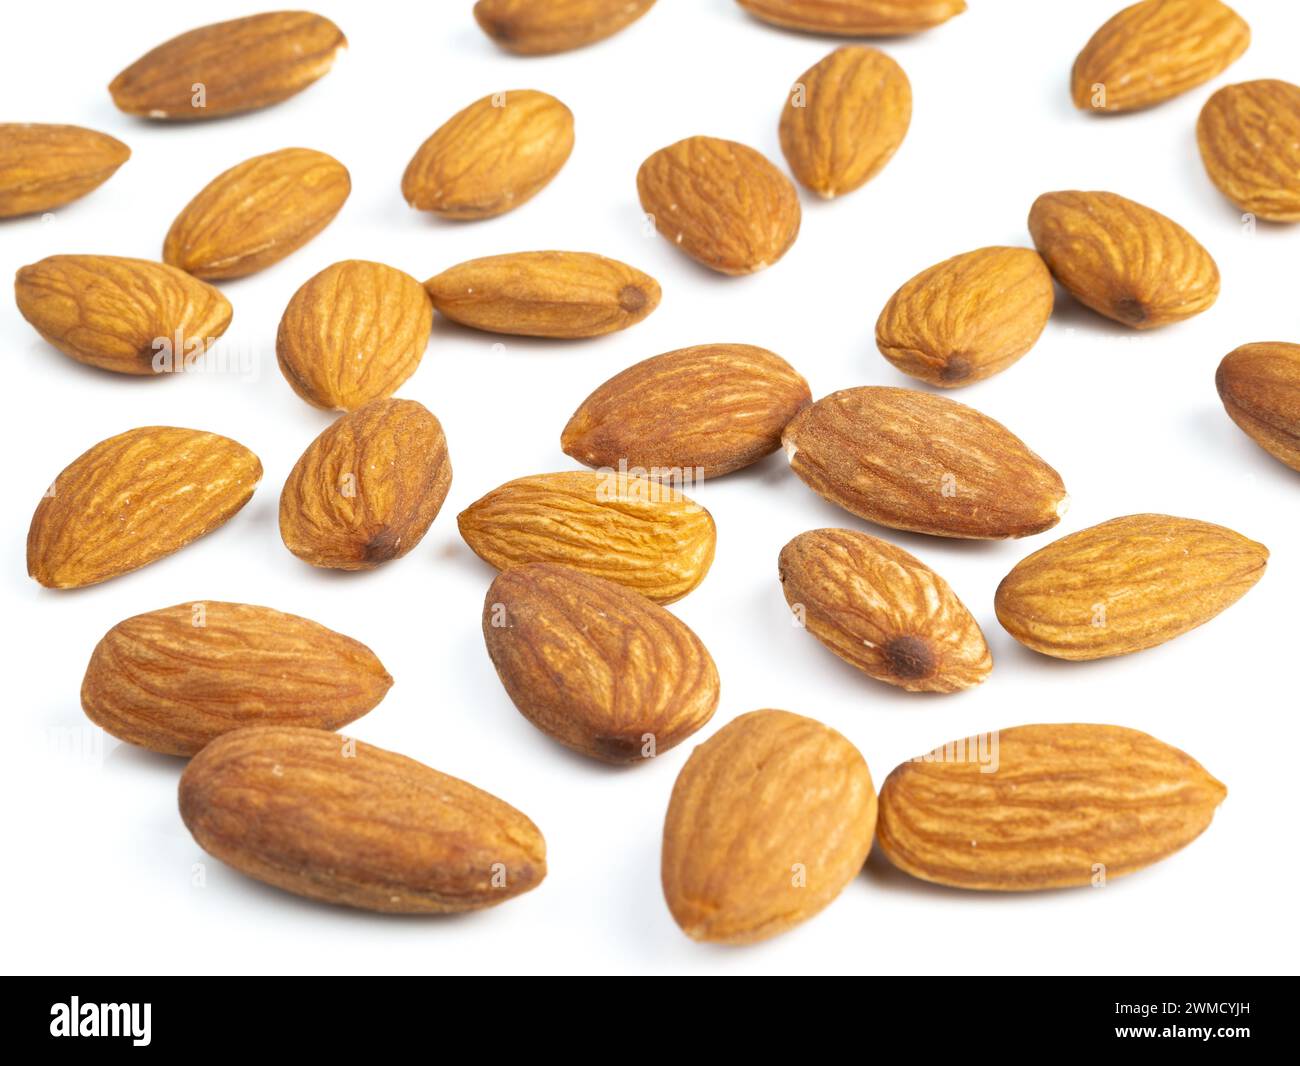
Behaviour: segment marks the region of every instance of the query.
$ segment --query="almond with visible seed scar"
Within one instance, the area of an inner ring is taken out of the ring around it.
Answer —
[[[106,134],[79,126],[29,123],[0,123],[0,219],[54,210],[84,196],[108,180],[131,155],[130,149],[120,141]]]
[[[943,23],[966,10],[966,0],[738,0],[739,4],[751,14],[764,21],[782,27],[806,32],[856,36],[890,36],[916,33]]]
[[[1054,291],[1051,274],[1042,258],[1030,248],[988,247],[958,255],[931,267],[909,280],[889,299],[876,324],[876,345],[887,360],[902,372],[938,387],[953,388],[983,380],[1007,368],[1034,347],[1054,308]]]
[[[587,338],[622,330],[644,319],[659,305],[660,285],[651,277],[617,260],[583,252],[541,251],[490,256],[461,263],[429,279],[425,284],[437,311],[450,320],[472,328],[497,333],[550,338]]]
[[[1292,469],[1300,470],[1300,345],[1283,342],[1265,342],[1243,345],[1227,355],[1219,365],[1216,375],[1216,386],[1227,413],[1236,424],[1260,446]]]
[[[877,833],[880,849],[895,867],[922,880],[959,888],[998,891],[1026,891],[1092,885],[1142,869],[1185,847],[1207,828],[1228,790],[1187,754],[1137,730],[1108,725],[1055,724],[1021,726],[955,742],[896,767],[880,789]]]
[[[210,601],[173,606],[126,619],[112,628],[94,649],[81,689],[82,706],[89,719],[119,739],[165,754],[192,756],[219,735],[250,725],[304,726],[334,730],[363,716],[383,699],[393,680],[371,650],[361,643],[304,618],[260,606]]]
[[[457,516],[461,536],[477,555],[501,571],[532,562],[554,563],[623,585],[662,605],[673,602],[694,589],[705,577],[714,558],[716,526],[708,511],[672,488],[642,477],[590,471],[571,471],[519,478],[498,487]]]
[[[216,288],[172,266],[147,260],[95,255],[55,255],[19,269],[14,283],[18,310],[46,341],[77,362],[120,373],[135,375],[156,375],[183,368],[187,360],[206,351],[210,343],[224,333],[232,318],[232,306]]]
[[[1211,96],[1201,111],[1197,126],[1198,146],[1208,174],[1221,193],[1241,209],[1268,221],[1291,222],[1300,221],[1300,86],[1273,78],[1226,86]]]
[[[780,551],[779,576],[786,600],[804,627],[839,657],[870,676],[910,691],[950,693],[979,685],[993,668],[990,652],[978,624],[942,577],[910,554],[876,537],[845,529],[820,529],[799,534]]]
[[[546,875],[545,843],[537,827],[519,811],[491,794],[402,755],[319,729],[262,726],[237,729],[212,741],[189,762],[179,780],[180,817],[202,849],[248,876],[303,897],[374,911],[411,914],[453,913],[491,907],[537,887]]]
[[[683,931],[694,940],[741,944],[762,940],[788,930],[824,909],[859,873],[871,847],[876,818],[876,797],[868,767],[859,751],[839,733],[817,721],[782,710],[767,709],[740,715],[694,751],[676,779],[665,820],[661,866],[663,890],[670,912]]]
[[[1126,112],[1153,106],[1183,93],[1213,78],[1240,57],[1250,42],[1250,27],[1230,8],[1218,0],[1144,0],[1118,12],[1098,29],[1075,60],[1071,76],[1071,94],[1076,108],[1101,112]]]
[[[437,418],[416,401],[380,398],[338,419],[311,443],[291,472],[281,493],[279,516],[281,536],[288,550],[314,566],[352,571],[369,569],[407,554],[420,542],[438,513],[450,487],[452,474],[444,433]]]
[[[637,186],[641,205],[660,233],[701,264],[721,273],[732,275],[749,274],[768,267],[783,256],[795,240],[800,227],[801,209],[795,187],[764,155],[745,145],[715,137],[695,136],[674,143],[645,159],[637,174]]]
[[[1060,476],[1003,425],[970,407],[938,395],[890,387],[857,387],[833,393],[804,410],[787,427],[782,438],[792,469],[813,491],[855,515],[892,528],[955,538],[998,539],[1037,534],[1057,524],[1069,500]]]
[[[482,30],[501,47],[516,54],[529,55],[552,54],[576,49],[605,39],[621,31],[648,11],[655,0],[478,0],[473,9],[474,16]]]
[[[27,540],[27,573],[47,588],[73,588],[91,585],[134,570],[170,554],[225,523],[248,502],[262,474],[261,462],[249,449],[223,436],[191,429],[153,426],[131,430],[94,445],[59,474],[34,512]]]
[[[999,623],[1019,642],[1040,653],[1068,660],[1088,660],[1127,654],[1159,645],[1207,622],[1241,598],[1262,577],[1269,555],[1268,549],[1230,529],[1202,521],[1157,514],[1140,514],[1114,519],[1065,537],[1023,559],[1000,583],[994,600]]]

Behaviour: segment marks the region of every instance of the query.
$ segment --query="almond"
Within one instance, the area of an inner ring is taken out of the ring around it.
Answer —
[[[457,517],[461,535],[475,553],[500,571],[531,562],[555,563],[623,585],[660,604],[672,603],[694,589],[706,576],[714,556],[717,532],[710,512],[672,488],[641,477],[583,471],[571,471],[520,478],[504,484],[471,505]]]
[[[498,333],[551,338],[581,338],[598,336],[627,328],[649,315],[660,304],[660,286],[653,278],[621,262],[590,253],[545,251],[490,256],[461,263],[429,279],[425,284],[437,311],[450,320],[472,328]]]
[[[1300,470],[1300,345],[1282,342],[1265,342],[1244,345],[1230,353],[1221,361],[1216,374],[1216,385],[1225,409],[1234,422],[1258,444],[1275,457],[1293,469]]]
[[[1085,110],[1123,112],[1149,107],[1179,95],[1215,77],[1244,53],[1250,41],[1250,27],[1230,8],[1217,0],[1144,0],[1118,12],[1097,30],[1076,59],[1071,76],[1071,94],[1076,107]]]
[[[988,247],[957,255],[925,270],[908,281],[889,299],[876,324],[876,344],[886,359],[902,372],[938,387],[952,388],[986,379],[1010,366],[1032,348],[1045,328],[1054,306],[1054,289],[1051,275],[1042,258],[1030,248]]]
[[[203,279],[231,279],[255,273],[283,259],[318,235],[338,213],[351,191],[350,177],[345,167],[327,154],[304,148],[290,148],[251,158],[220,174],[189,203],[173,223],[164,241],[163,260]]]
[[[1270,78],[1227,86],[1212,95],[1201,111],[1196,129],[1201,156],[1210,178],[1220,191],[1242,210],[1268,221],[1300,222],[1300,86]]]
[[[1140,514],[1114,519],[1062,538],[1022,560],[1002,581],[994,598],[998,619],[1011,635],[1031,649],[1058,658],[1082,661],[1127,654],[1162,644],[1206,622],[1237,601],[1262,577],[1269,555],[1267,548],[1225,527],[1191,519],[1155,514]]]
[[[694,136],[670,145],[647,158],[638,170],[637,185],[642,207],[659,232],[700,263],[716,271],[732,275],[750,274],[777,262],[793,244],[800,228],[801,210],[797,193],[791,182],[762,154],[741,143],[705,136]]]
[[[861,518],[893,528],[956,538],[997,539],[1037,534],[1057,524],[1068,502],[1061,477],[1004,426],[972,408],[941,396],[898,388],[860,387],[838,391],[818,401],[792,420],[782,439],[793,471],[819,495]]]
[[[77,362],[125,374],[152,375],[180,368],[176,362],[199,356],[229,327],[233,308],[219,290],[171,266],[146,260],[96,255],[56,255],[19,269],[15,281],[15,295],[19,311],[46,341]]]
[[[346,570],[366,570],[405,555],[420,542],[435,518],[449,490],[452,475],[444,433],[438,419],[415,400],[378,399],[338,419],[317,437],[294,466],[282,490],[279,514],[281,536],[288,550],[314,566]]]
[[[1025,725],[954,742],[898,766],[886,780],[879,795],[878,846],[894,866],[921,880],[967,889],[1022,891],[1105,884],[1108,879],[1135,872],[1180,850],[1206,830],[1227,789],[1187,754],[1135,730],[1108,724]]]
[[[252,878],[308,898],[375,911],[416,914],[462,912],[493,906],[535,888],[546,874],[545,841],[535,825],[519,811],[493,795],[404,756],[322,730],[275,726],[238,729],[214,740],[187,764],[179,783],[180,816],[198,844],[210,854]]]
[[[454,115],[422,144],[409,163],[402,178],[402,194],[410,206],[453,219],[484,219],[504,214],[529,200],[552,180],[570,156],[574,142],[574,116],[564,104],[548,94],[533,90],[514,90],[488,95]]]
[[[871,535],[844,529],[818,529],[798,535],[781,550],[778,573],[786,599],[798,621],[835,654],[868,675],[909,691],[954,692],[981,684],[992,668],[992,659],[980,627],[943,578],[909,553]]]
[[[759,19],[783,27],[807,32],[859,36],[889,36],[915,33],[936,26],[965,11],[966,0],[738,0],[741,6]]]
[[[192,756],[217,736],[248,725],[308,726],[332,731],[362,716],[382,700],[393,680],[367,646],[306,619],[269,608],[236,603],[198,602],[170,607],[129,618],[113,627],[94,649],[81,689],[82,707],[90,720],[121,740],[167,754]]]
[[[1209,308],[1218,297],[1220,282],[1218,267],[1209,253],[1181,226],[1152,209],[1113,193],[1067,191],[1043,194],[1034,203],[1029,216],[1029,230],[1037,248],[1058,282],[1079,302],[1105,316],[1135,329],[1151,328],[1186,319]]]
[[[653,5],[654,0],[478,0],[473,9],[474,16],[482,30],[501,47],[516,54],[534,55],[559,53],[586,46],[614,35],[639,18]]]
[[[128,572],[168,555],[225,523],[248,502],[262,474],[261,462],[251,451],[229,438],[197,430],[157,426],[134,429],[96,444],[59,474],[34,512],[27,540],[27,573],[48,588],[73,588],[91,585]]]
[[[686,934],[695,940],[746,944],[774,936],[812,917],[832,901],[860,872],[871,846],[876,818],[876,798],[867,764],[856,748],[837,732],[819,722],[786,711],[768,709],[740,715],[694,751],[676,779],[665,820],[662,855],[662,884],[670,913]]]
[[[22,123],[0,123],[0,219],[54,210],[84,196],[108,180],[131,155],[130,149],[117,139],[94,130],[70,125]]]
[[[717,477],[752,464],[779,448],[783,427],[812,400],[806,381],[785,361],[768,350],[744,344],[710,344],[677,350],[643,360],[611,378],[585,399],[563,430],[561,444],[564,452],[586,465],[676,481]]]

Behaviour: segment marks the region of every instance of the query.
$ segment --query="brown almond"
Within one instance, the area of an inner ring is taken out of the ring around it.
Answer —
[[[890,36],[916,33],[936,26],[965,11],[966,0],[738,0],[739,4],[758,19],[781,27],[809,32],[853,36]]]
[[[1289,222],[1300,221],[1300,86],[1273,78],[1227,86],[1214,93],[1202,108],[1197,125],[1197,140],[1206,171],[1219,191],[1243,211],[1269,221]]]
[[[641,17],[653,4],[655,0],[478,0],[473,9],[474,16],[482,30],[501,47],[516,54],[529,55],[553,54],[583,47],[610,37]]]
[[[120,141],[104,133],[73,125],[22,123],[0,123],[0,219],[54,210],[84,196],[108,180],[131,155],[130,149]]]
[[[1264,342],[1243,345],[1223,358],[1216,373],[1216,386],[1227,413],[1238,426],[1266,451],[1293,469],[1300,470],[1300,345],[1283,342]]]

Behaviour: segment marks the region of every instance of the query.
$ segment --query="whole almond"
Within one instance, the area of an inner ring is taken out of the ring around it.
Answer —
[[[183,369],[187,361],[200,355],[225,332],[232,318],[232,306],[216,288],[172,266],[147,260],[95,255],[56,255],[19,269],[14,283],[19,312],[49,344],[80,363],[131,375],[154,375]]]
[[[349,259],[326,268],[299,287],[281,318],[276,343],[277,360],[284,376],[297,394],[316,407],[349,411],[394,393],[417,369],[428,344],[432,326],[432,307],[423,286],[408,274],[384,264]]]
[[[1208,827],[1227,789],[1187,754],[1136,730],[1111,725],[1055,724],[1022,726],[953,742],[899,766],[889,775],[880,792],[877,831],[880,849],[895,867],[922,880],[965,889],[1024,891],[1102,884],[1150,865],[1185,847]]]
[[[1196,129],[1201,156],[1210,178],[1220,191],[1243,211],[1269,221],[1300,222],[1300,86],[1273,78],[1226,86],[1211,96],[1201,111]]]
[[[1054,289],[1051,275],[1042,258],[1030,248],[989,247],[957,255],[921,272],[903,285],[888,301],[876,323],[876,344],[885,358],[902,372],[935,386],[950,388],[973,383],[1001,372],[1029,351],[1038,340],[1054,308]]]
[[[887,387],[860,387],[838,391],[817,402],[790,421],[782,438],[793,471],[818,494],[855,515],[892,528],[956,538],[997,539],[1037,534],[1058,524],[1068,499],[1060,476],[1003,425],[964,404],[930,393]]]
[[[248,502],[262,474],[261,462],[250,450],[224,436],[191,429],[153,426],[135,429],[99,442],[60,472],[35,510],[27,537],[27,573],[47,588],[73,588],[91,585],[131,571],[170,554],[225,523]]]
[[[614,35],[639,18],[653,5],[654,0],[478,0],[473,9],[474,16],[482,30],[501,47],[516,54],[531,55],[559,53],[586,46]]]
[[[1240,57],[1250,42],[1250,28],[1230,7],[1216,0],[1144,0],[1120,11],[1099,28],[1076,58],[1071,76],[1071,95],[1077,108],[1102,112],[1123,112],[1149,107],[1174,97],[1213,78]]]
[[[1300,345],[1283,342],[1266,342],[1243,345],[1231,352],[1221,361],[1216,374],[1216,386],[1227,413],[1236,424],[1260,446],[1292,469],[1300,470]]]
[[[1267,548],[1225,527],[1191,519],[1154,514],[1120,517],[1067,536],[1024,558],[1003,580],[996,591],[995,606],[999,622],[1021,643],[1040,653],[1067,660],[1088,660],[1126,654],[1159,645],[1205,623],[1236,602],[1262,577],[1269,555]]]
[[[437,311],[450,320],[472,328],[498,333],[551,338],[581,338],[599,336],[627,328],[645,318],[659,305],[661,290],[655,279],[621,262],[590,253],[555,251],[543,251],[498,255],[466,261],[429,279],[425,284]]]
[[[420,542],[438,513],[450,487],[452,473],[444,434],[438,419],[419,403],[411,400],[379,399],[337,419],[316,438],[297,462],[286,481],[280,499],[279,520],[282,539],[291,552],[314,566],[352,571],[369,569],[405,555]]]
[[[227,279],[249,275],[274,264],[309,242],[329,224],[347,199],[351,189],[348,169],[327,154],[309,149],[290,148],[254,157],[220,174],[187,205],[173,223],[164,241],[163,260],[203,279]]]
[[[555,563],[623,585],[662,605],[680,599],[702,582],[714,558],[716,527],[709,512],[671,487],[640,477],[584,471],[571,471],[520,478],[502,485],[474,503],[457,517],[461,535],[476,554],[500,571],[531,562]]]
[[[695,136],[677,142],[647,157],[638,171],[637,184],[641,205],[660,233],[701,264],[729,275],[751,274],[778,261],[792,245],[800,228],[801,210],[795,187],[764,155],[745,145],[715,137]]]
[[[966,0],[738,0],[741,6],[758,18],[775,25],[807,32],[857,36],[889,36],[915,33],[938,25],[966,10]]]
[[[535,888],[546,875],[545,843],[536,826],[518,810],[489,793],[397,753],[317,729],[265,726],[237,729],[212,741],[188,763],[179,781],[180,817],[202,849],[252,878],[308,898],[380,912],[422,914],[470,911],[492,906]]]
[[[844,529],[818,529],[798,535],[781,550],[778,573],[786,599],[800,623],[840,658],[872,677],[910,691],[955,692],[981,684],[992,668],[992,659],[980,627],[943,578],[909,553],[871,535]]]
[[[130,149],[120,141],[106,134],[79,126],[29,123],[0,123],[0,219],[54,210],[84,196],[108,180],[131,155]]]
[[[806,381],[784,359],[765,349],[743,344],[710,344],[672,351],[638,362],[605,382],[583,401],[562,432],[561,445],[566,454],[589,466],[610,468],[642,476],[677,481],[716,477],[748,466],[779,448],[783,427],[812,400]]]
[[[177,605],[126,619],[110,629],[93,651],[81,688],[82,707],[89,719],[117,738],[165,754],[192,756],[217,736],[250,725],[308,726],[332,731],[358,718],[380,703],[393,681],[369,647],[312,621],[265,607],[211,601]]]
[[[1219,269],[1210,254],[1181,226],[1154,210],[1110,192],[1065,191],[1043,194],[1033,203],[1028,224],[1033,241],[1055,278],[1079,302],[1105,316],[1135,329],[1151,328],[1186,319],[1207,309],[1217,300],[1220,284]]]
[[[553,179],[569,157],[574,143],[574,116],[561,101],[536,90],[512,90],[486,96],[454,115],[422,144],[409,163],[402,178],[402,195],[411,206],[448,218],[472,220],[499,216],[527,202]]]
[[[687,935],[700,942],[749,943],[772,937],[812,917],[832,901],[860,872],[871,846],[876,818],[876,798],[867,764],[856,748],[836,731],[817,721],[781,710],[760,710],[739,716],[694,751],[676,779],[665,820],[661,866],[663,889],[671,915]]]

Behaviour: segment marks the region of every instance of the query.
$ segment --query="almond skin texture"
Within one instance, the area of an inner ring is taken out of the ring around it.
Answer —
[[[860,872],[871,846],[876,818],[876,796],[865,759],[847,739],[820,722],[781,710],[760,710],[739,716],[694,751],[676,779],[665,820],[661,867],[664,893],[671,915],[693,940],[740,944],[767,939],[808,919],[828,905]]]
[[[819,529],[798,535],[781,550],[778,573],[786,599],[804,627],[839,657],[870,676],[907,690],[950,693],[981,684],[992,668],[991,655],[978,624],[945,581],[916,557],[876,537],[846,529]]]
[[[430,338],[433,310],[427,294],[420,282],[398,269],[375,262],[348,260],[331,265],[306,282],[291,299],[279,324],[276,349],[280,369],[294,391],[307,402],[320,408],[350,411],[395,392],[418,368]]]
[[[164,241],[163,260],[200,278],[216,280],[246,276],[273,265],[310,241],[336,216],[351,191],[347,168],[325,153],[303,148],[290,148],[251,158],[220,174],[189,203],[173,223]]]
[[[215,739],[187,764],[179,783],[180,816],[198,844],[210,854],[252,878],[307,898],[374,911],[408,914],[450,913],[488,908],[535,888],[546,875],[545,843],[536,826],[519,811],[489,793],[404,756],[323,730],[274,726],[239,729]]]
[[[564,104],[548,94],[533,90],[513,90],[486,96],[454,115],[422,144],[406,168],[402,181],[402,194],[410,206],[451,219],[472,220],[496,217],[516,208],[534,196],[553,179],[570,156],[574,142],[574,116]]]
[[[1075,60],[1071,78],[1071,96],[1078,109],[1102,112],[1126,112],[1153,106],[1187,91],[1215,77],[1244,53],[1250,41],[1250,27],[1230,8],[1218,0],[1144,0],[1118,12],[1098,29]]]
[[[956,538],[995,539],[1033,535],[1057,525],[1068,500],[1060,476],[1003,425],[964,404],[933,394],[889,387],[859,387],[832,393],[805,410],[788,425],[782,438],[792,469],[815,492],[853,514],[887,527]]]
[[[1029,216],[1029,231],[1038,250],[1058,282],[1079,302],[1107,317],[1135,329],[1147,329],[1187,319],[1209,308],[1219,296],[1220,274],[1214,259],[1185,229],[1157,211],[1112,193],[1066,191],[1043,194],[1034,203]]]
[[[1300,471],[1300,345],[1283,342],[1266,342],[1243,345],[1222,359],[1216,374],[1216,386],[1227,413],[1238,426],[1266,451],[1293,469]]]
[[[280,500],[280,532],[288,550],[314,566],[352,571],[368,569],[403,556],[418,544],[434,520],[449,490],[452,475],[445,437],[438,419],[418,402],[383,398],[339,418],[316,438],[296,464],[285,483]]]
[[[563,430],[561,445],[566,454],[591,467],[626,469],[633,474],[667,480],[713,478],[748,466],[779,448],[783,427],[812,400],[806,381],[784,359],[765,349],[743,344],[710,344],[677,350],[643,360],[611,378],[585,399]]]
[[[69,125],[22,123],[0,123],[0,219],[54,210],[84,196],[105,182],[131,155],[130,149],[115,138],[91,129]]]
[[[1067,660],[1088,660],[1127,654],[1162,644],[1206,622],[1236,602],[1262,577],[1269,555],[1267,548],[1225,527],[1191,519],[1155,514],[1141,514],[1118,518],[1064,537],[1022,560],[1001,582],[995,596],[996,615],[1005,629],[1021,643],[1040,653]]]
[[[1226,86],[1209,98],[1199,116],[1197,128],[1198,145],[1206,170],[1217,189],[1243,211],[1269,221],[1288,222],[1300,221],[1300,86],[1271,78]]]
[[[965,0],[738,0],[740,5],[757,18],[781,27],[809,32],[853,36],[889,36],[915,33],[938,25],[967,10]]]
[[[473,9],[474,16],[482,30],[499,46],[513,53],[525,55],[553,54],[583,47],[611,36],[638,19],[653,6],[654,0],[478,0]]]
[[[200,354],[227,329],[232,317],[232,306],[216,288],[174,267],[147,260],[91,255],[57,255],[19,269],[15,281],[15,297],[20,313],[48,343],[78,362],[123,374],[154,375],[184,368],[184,361]]]
[[[1054,289],[1051,275],[1043,259],[1031,248],[989,247],[955,256],[921,272],[903,285],[889,300],[876,323],[876,344],[886,359],[902,372],[937,387],[952,388],[983,380],[1004,370],[1031,349],[1043,331],[1054,307]]]
[[[828,199],[853,191],[874,177],[896,152],[910,125],[912,102],[911,86],[905,73],[890,57],[872,47],[840,47],[804,73],[788,96],[779,123],[781,149],[796,178],[807,188]]]
[[[1153,864],[1186,846],[1208,827],[1227,790],[1190,756],[1142,732],[1108,724],[1026,725],[957,741],[896,767],[879,793],[878,841],[881,850],[898,869],[923,880],[959,888],[1016,892],[1101,884]]]
[[[466,261],[429,279],[425,284],[436,311],[450,320],[475,329],[498,333],[551,338],[587,338],[626,329],[649,315],[659,305],[661,290],[655,279],[621,262],[590,253],[555,251],[543,251],[499,255]]]
[[[696,136],[672,144],[647,158],[638,171],[637,184],[641,205],[660,233],[701,264],[726,275],[751,274],[778,261],[792,245],[800,228],[801,210],[795,187],[765,156],[744,144],[712,137]]]
[[[572,471],[520,478],[498,487],[457,516],[461,536],[476,554],[500,571],[531,562],[554,563],[620,584],[662,605],[684,597],[705,578],[714,557],[717,530],[709,512],[674,489],[645,478],[587,471]]]
[[[634,764],[668,751],[711,719],[719,699],[719,680],[713,661],[697,636],[682,622],[638,593],[612,582],[551,563],[532,563],[506,570],[494,580],[485,598],[482,625],[488,652],[505,689],[520,712],[539,729],[575,751],[609,763]]]
[[[362,716],[382,700],[393,680],[367,646],[306,619],[260,606],[212,601],[174,606],[129,618],[113,627],[94,649],[81,689],[82,707],[90,720],[121,740],[165,754],[191,756],[221,734],[250,725],[308,726],[332,731]]]
[[[204,431],[158,426],[138,428],[104,440],[84,453],[58,475],[33,514],[27,542],[28,574],[47,588],[73,588],[91,585],[131,571],[166,556],[225,523],[248,502],[262,474],[261,463],[253,453],[233,440]]]

